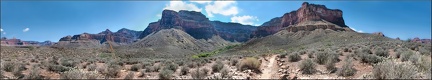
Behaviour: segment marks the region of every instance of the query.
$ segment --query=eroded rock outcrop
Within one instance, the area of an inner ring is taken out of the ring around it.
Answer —
[[[83,33],[81,34],[70,36],[71,35],[63,37],[59,40],[58,46],[69,46],[67,45],[72,44],[75,46],[84,45],[84,44],[87,45],[91,44],[99,45],[108,41],[113,42],[116,44],[128,44],[132,43],[137,40],[138,36],[140,35],[142,31],[135,31],[124,28],[123,28],[115,32],[113,32],[108,29],[97,34],[95,34]],[[93,46],[95,45],[91,45]]]
[[[193,11],[186,11],[182,10],[178,12],[177,12],[170,10],[164,10],[162,13],[162,17],[159,21],[151,23],[149,25],[143,32],[139,38],[141,39],[145,37],[154,32],[160,31],[160,30],[164,29],[168,29],[173,28],[178,29],[184,31],[193,37],[197,39],[208,39],[215,35],[217,35],[217,33],[214,27],[210,22],[208,18],[205,17],[202,13]]]
[[[345,29],[341,29],[341,28],[346,27],[344,20],[342,16],[342,11],[338,9],[328,9],[326,6],[322,5],[314,4],[310,4],[306,2],[304,2],[300,8],[298,10],[287,13],[285,13],[282,17],[278,17],[266,22],[262,25],[255,31],[252,33],[252,37],[261,37],[273,34],[286,27],[287,27],[301,23],[307,21],[321,21],[321,20],[329,22],[337,26],[342,27],[340,28],[335,28],[333,29],[343,30],[347,30]],[[296,31],[296,30],[305,28],[303,29],[311,30],[315,28],[313,27],[301,26],[297,28],[289,28],[288,30]],[[316,28],[320,27],[317,24]],[[330,29],[333,27],[327,27]]]

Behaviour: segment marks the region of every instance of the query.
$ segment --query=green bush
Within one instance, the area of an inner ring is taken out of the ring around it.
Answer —
[[[374,78],[379,79],[412,79],[417,77],[417,68],[414,66],[405,62],[403,63],[396,63],[392,61],[388,60],[388,61],[381,62],[375,65],[373,70],[372,73]]]
[[[158,74],[160,80],[161,79],[171,79],[172,77],[173,72],[174,73],[172,70],[168,69],[164,69]]]
[[[216,63],[212,65],[212,71],[213,73],[218,72],[223,68],[224,68],[224,64],[219,60],[217,61],[216,62]]]
[[[241,61],[239,68],[240,67],[239,69],[242,71],[247,69],[256,70],[254,71],[259,71],[260,66],[261,62],[257,59],[253,57],[248,57],[244,59]]]
[[[287,53],[282,53],[277,57],[282,58],[286,58]]]
[[[345,76],[343,77],[349,76],[353,76],[357,71],[357,70],[353,68],[352,59],[348,59],[344,64],[341,69],[338,70],[337,73],[338,76]]]
[[[299,66],[301,71],[302,71],[302,74],[311,74],[315,73],[316,69],[315,70],[316,64],[315,65],[311,59],[307,59],[303,61],[302,61]]]
[[[288,61],[292,62],[296,62],[301,60],[301,56],[297,53],[293,53],[288,56]]]

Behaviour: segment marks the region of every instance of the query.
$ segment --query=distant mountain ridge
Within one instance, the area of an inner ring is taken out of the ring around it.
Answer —
[[[68,36],[62,37],[56,45],[59,46],[66,46],[70,44],[76,44],[76,46],[79,46],[81,44],[85,44],[86,42],[90,42],[96,45],[92,45],[95,46],[109,41],[112,42],[113,42],[117,44],[130,44],[137,40],[142,31],[137,31],[131,30],[124,28],[122,28],[116,32],[112,32],[108,29],[97,34],[84,33],[71,36],[70,35]]]

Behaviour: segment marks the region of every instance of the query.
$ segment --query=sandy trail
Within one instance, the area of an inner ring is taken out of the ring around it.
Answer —
[[[276,56],[278,55],[272,55],[270,59],[269,60],[268,64],[266,66],[265,68],[264,66],[260,79],[273,79],[272,75],[273,77],[277,71],[275,70],[277,66],[276,67],[275,61],[276,63]]]

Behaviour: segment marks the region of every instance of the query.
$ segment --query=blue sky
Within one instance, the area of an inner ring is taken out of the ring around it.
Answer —
[[[259,25],[275,17],[279,17],[286,13],[300,8],[302,1],[1,1],[1,37],[5,37],[10,38],[15,37],[23,40],[42,41],[48,40],[57,42],[61,37],[83,33],[98,33],[106,29],[110,29],[112,31],[116,31],[122,28],[126,28],[134,30],[144,30],[150,22],[154,22],[160,19],[163,9],[180,10],[187,10],[200,11],[211,20],[217,20],[225,22],[235,22],[252,25]],[[368,33],[377,32],[382,32],[387,36],[391,38],[399,37],[403,39],[418,37],[423,38],[431,38],[431,1],[351,1],[309,1],[309,3],[320,4],[325,5],[329,8],[334,9],[341,9],[343,12],[343,16],[346,24],[350,27],[362,32]]]

